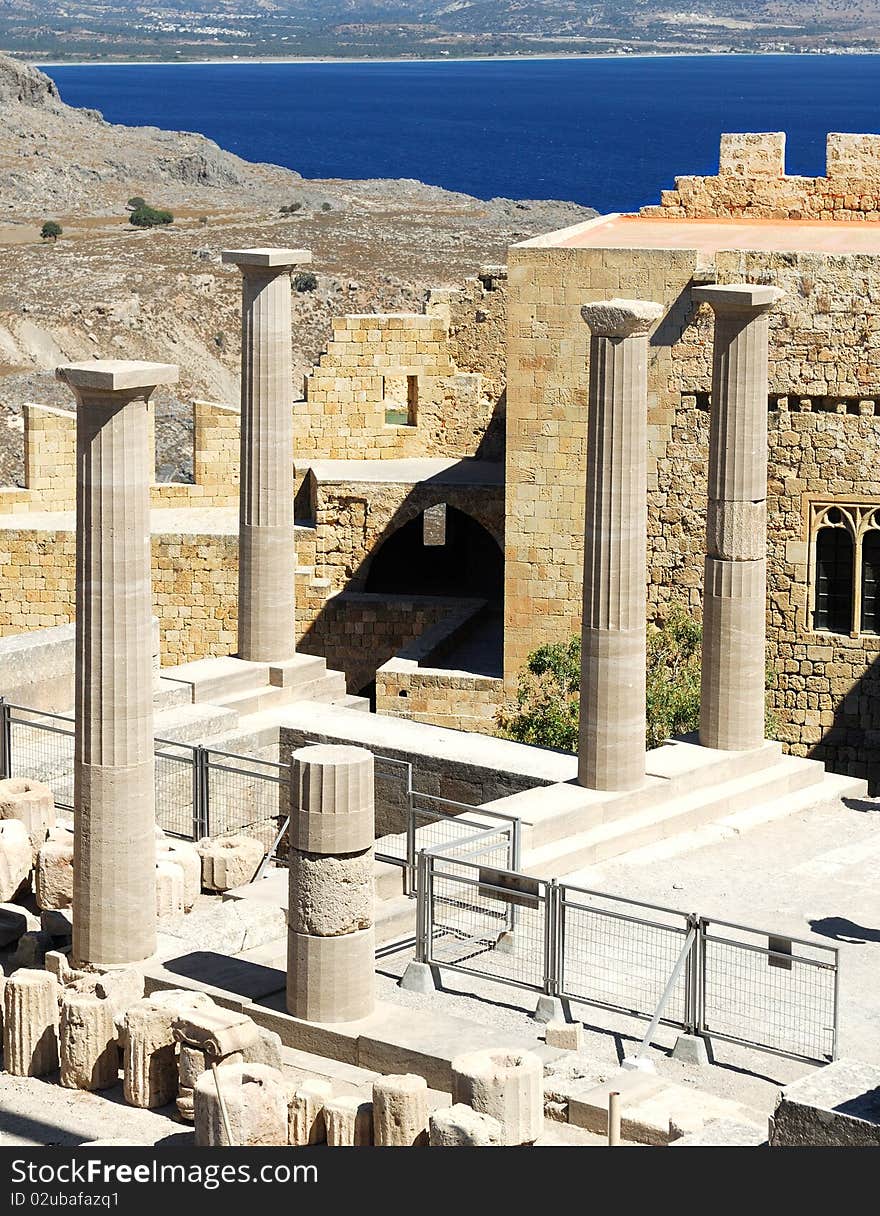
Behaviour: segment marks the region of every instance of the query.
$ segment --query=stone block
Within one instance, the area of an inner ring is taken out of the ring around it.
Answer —
[[[62,1086],[86,1090],[101,1090],[115,1086],[119,1079],[120,1055],[112,1007],[109,1002],[89,993],[68,992],[63,995],[60,1020],[60,1078]]]
[[[178,915],[184,911],[184,877],[182,868],[174,861],[165,856],[156,861],[156,913],[159,918]]]
[[[259,1040],[258,1030],[253,1020],[245,1014],[216,1006],[192,1009],[176,1018],[173,1025],[175,1040],[200,1048],[212,1060],[217,1061],[229,1055],[253,1049]]]
[[[295,750],[291,757],[291,809],[290,846],[305,853],[347,854],[361,852],[372,847],[374,836],[374,765],[372,753],[362,748],[343,745],[328,744],[309,746]]]
[[[5,1070],[14,1076],[43,1076],[55,1071],[58,1065],[59,984],[50,972],[37,970],[21,970],[8,977],[3,988],[3,1046]]]
[[[196,845],[202,861],[202,885],[206,890],[222,892],[244,885],[252,880],[264,857],[263,845],[257,840],[243,835],[220,838],[205,838]]]
[[[289,931],[288,938],[287,1008],[293,1016],[309,1021],[326,1022],[352,1021],[368,1016],[373,1010],[375,1002],[375,935],[373,927],[335,937],[317,937]]]
[[[52,937],[41,930],[25,932],[18,940],[15,950],[10,960],[11,969],[26,968],[44,968],[46,952],[50,952],[54,944]]]
[[[374,882],[374,852],[371,848],[359,853],[340,856],[301,852],[291,848],[289,858],[289,925],[294,932],[316,936],[337,936],[372,926],[375,897]]]
[[[784,131],[763,133],[725,133],[720,136],[719,174],[734,176],[748,180],[763,177],[777,178],[785,176],[785,147],[786,139]]]
[[[71,908],[42,910],[40,914],[40,929],[51,938],[54,945],[59,946],[69,946],[72,941],[72,912]]]
[[[532,1052],[488,1049],[463,1054],[452,1059],[453,1102],[471,1106],[474,1110],[497,1119],[502,1128],[503,1143],[507,1145],[532,1144],[539,1138],[543,1129],[543,1067],[540,1058]]]
[[[65,832],[49,838],[38,852],[35,874],[35,893],[38,906],[42,909],[57,909],[71,906],[73,898],[73,835]]]
[[[227,1137],[218,1094],[218,1083],[225,1104],[233,1145],[239,1147],[278,1146],[287,1144],[288,1132],[287,1096],[282,1074],[276,1070],[263,1065],[242,1063],[220,1066],[215,1073],[210,1067],[197,1079],[193,1091],[195,1142],[198,1147],[228,1146],[230,1142]]]
[[[5,948],[16,943],[24,933],[39,931],[40,923],[25,907],[12,903],[0,903],[0,948]]]
[[[326,1135],[324,1116],[324,1104],[332,1098],[332,1084],[328,1081],[316,1079],[302,1082],[290,1093],[288,1099],[288,1136],[290,1144],[299,1146],[324,1142]]]
[[[554,1020],[546,1024],[545,1039],[547,1046],[570,1051],[580,1052],[583,1047],[583,1025],[579,1022],[569,1022],[561,1020]]]
[[[373,1144],[373,1110],[372,1103],[356,1095],[345,1095],[328,1100],[324,1107],[324,1115],[327,1146],[365,1146]]]
[[[849,1059],[840,1059],[786,1086],[780,1093],[771,1123],[770,1147],[785,1146],[880,1146],[880,1065]]]
[[[257,1025],[257,1038],[253,1044],[242,1051],[243,1060],[248,1063],[258,1063],[279,1069],[283,1068],[282,1042],[279,1034],[264,1027]]]
[[[0,822],[0,902],[9,902],[28,880],[32,867],[32,851],[30,837],[24,824],[14,818]]]
[[[737,561],[755,561],[764,557],[766,552],[766,501],[750,502],[718,502],[710,499],[707,508],[707,553],[715,558]]]
[[[500,1146],[502,1142],[502,1128],[498,1121],[490,1116],[473,1110],[469,1105],[455,1104],[447,1108],[441,1108],[432,1113],[429,1120],[429,1144],[434,1147],[471,1146]]]
[[[173,1025],[176,1017],[189,1011],[213,1005],[210,998],[204,993],[172,989],[157,992],[130,1005],[124,1016],[123,1051],[124,1091],[126,1101],[135,1106],[151,1109],[165,1105],[177,1095],[178,1071]]]
[[[428,1087],[425,1079],[414,1074],[386,1075],[373,1082],[373,1117],[374,1141],[377,1146],[423,1146],[428,1144]]]
[[[14,819],[23,823],[30,837],[32,850],[32,865],[36,862],[37,853],[55,822],[55,806],[52,791],[47,785],[29,778],[8,778],[0,782],[0,820]]]
[[[202,859],[196,846],[185,841],[177,841],[164,836],[157,844],[157,853],[160,860],[167,858],[177,864],[181,869],[183,877],[183,911],[191,911],[201,891],[202,875]]]

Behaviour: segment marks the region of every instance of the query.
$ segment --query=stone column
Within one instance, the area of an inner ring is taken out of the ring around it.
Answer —
[[[289,872],[287,1010],[296,1017],[319,1022],[345,1022],[367,1017],[373,1010],[375,985],[374,892],[374,766],[372,753],[362,748],[337,745],[315,745],[296,750],[292,756]]]
[[[238,658],[259,662],[284,661],[295,654],[295,576],[290,270],[311,261],[310,251],[283,249],[249,249],[224,251],[223,262],[238,265],[243,275],[242,312],[241,422],[238,636]]]
[[[708,482],[707,540],[704,583],[700,740],[704,746],[726,750],[744,750],[759,747],[764,739],[765,695],[767,426],[768,380],[768,312],[784,293],[778,287],[742,284],[705,286],[693,289],[694,300],[711,304],[715,314]]]
[[[613,299],[584,306],[581,315],[591,330],[588,433],[587,437],[579,761],[578,783],[589,788],[614,791],[639,788],[645,780],[646,549],[647,525],[647,334],[664,310],[658,303]]]
[[[77,397],[77,500],[75,698],[73,956],[77,964],[124,965],[150,958],[156,947],[156,894],[151,620],[150,511],[151,454],[148,445],[148,400],[155,386],[177,382],[176,366],[109,360],[60,367],[56,374]]]

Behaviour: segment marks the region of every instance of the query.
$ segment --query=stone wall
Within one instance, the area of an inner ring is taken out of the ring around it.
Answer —
[[[880,221],[880,136],[832,133],[826,137],[826,177],[787,176],[785,172],[785,133],[724,134],[721,138],[718,176],[677,176],[674,189],[662,191],[660,205],[643,207],[640,214],[651,217],[759,217],[801,220]]]
[[[428,299],[425,313],[349,315],[333,320],[333,337],[303,386],[305,399],[295,410],[295,448],[301,459],[367,459],[436,456],[475,456],[498,459],[503,446],[503,344],[500,340],[504,326],[506,286],[503,268],[494,268],[466,281],[460,290],[433,290]]]
[[[617,295],[662,301],[668,310],[649,347],[649,611],[659,615],[673,601],[700,613],[704,542],[713,320],[710,307],[693,305],[689,284],[709,272],[693,251],[529,248],[511,250],[510,382],[508,387],[507,522],[507,621],[505,675],[511,687],[528,651],[542,642],[566,638],[579,629],[588,341],[578,307],[591,299]],[[768,651],[774,731],[793,753],[824,759],[836,770],[880,782],[876,718],[880,684],[880,636],[843,637],[813,630],[810,610],[811,504],[880,502],[880,256],[720,251],[711,274],[718,281],[775,283],[787,292],[770,321],[768,540]]]

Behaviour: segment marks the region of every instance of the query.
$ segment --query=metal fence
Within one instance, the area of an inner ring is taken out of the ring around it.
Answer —
[[[549,996],[605,1008],[650,1022],[642,1045],[646,1048],[658,1024],[814,1063],[824,1063],[837,1057],[839,956],[837,948],[723,922],[672,909],[520,873],[500,862],[505,849],[492,829],[463,838],[458,847],[422,850],[417,866],[417,961]]]

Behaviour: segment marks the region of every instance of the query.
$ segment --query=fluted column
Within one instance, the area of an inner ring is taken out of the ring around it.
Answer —
[[[248,249],[223,252],[223,262],[238,265],[243,277],[242,306],[240,510],[239,539],[238,657],[245,660],[267,662],[287,660],[295,653],[295,576],[290,269],[311,261],[310,251],[283,249]]]
[[[742,284],[705,286],[693,289],[694,300],[711,304],[715,315],[708,482],[707,535],[704,583],[700,740],[703,745],[724,750],[746,750],[760,746],[764,738],[765,700],[767,426],[768,377],[768,312],[784,293],[772,286]]]
[[[151,957],[156,947],[155,842],[149,487],[151,479],[147,401],[156,385],[177,382],[176,366],[108,360],[60,367],[56,376],[70,387],[77,399],[76,605],[75,686],[73,953],[76,964],[128,964]]]
[[[588,433],[587,437],[579,756],[579,783],[602,791],[637,789],[645,779],[645,733],[647,466],[647,334],[663,311],[659,303],[625,300],[613,300],[587,305],[581,313],[591,331]]]

